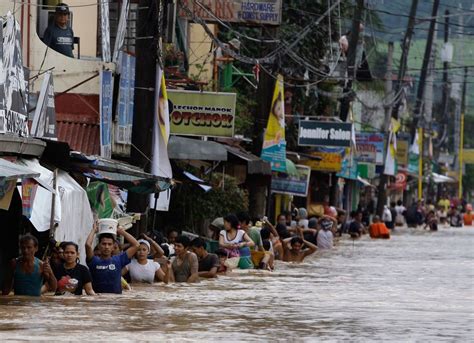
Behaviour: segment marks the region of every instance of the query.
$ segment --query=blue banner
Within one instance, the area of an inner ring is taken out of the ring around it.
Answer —
[[[100,75],[101,84],[100,93],[100,132],[101,152],[101,156],[109,158],[111,157],[112,124],[112,115],[113,93],[113,79],[111,71],[103,70]]]
[[[119,89],[118,110],[117,114],[118,118],[117,133],[115,136],[115,142],[123,144],[131,144],[131,135],[133,122],[134,108],[134,98],[135,76],[135,57],[124,52],[120,52],[120,80]]]

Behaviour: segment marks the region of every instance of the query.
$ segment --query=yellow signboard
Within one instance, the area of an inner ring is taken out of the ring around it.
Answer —
[[[340,153],[316,152],[311,152],[312,159],[304,160],[299,163],[308,166],[313,170],[317,171],[334,172],[338,172],[341,170],[342,156]]]
[[[464,149],[463,152],[463,162],[466,164],[474,164],[474,149]]]
[[[407,140],[399,140],[397,141],[396,160],[399,165],[406,166],[408,165],[408,161],[409,141]]]

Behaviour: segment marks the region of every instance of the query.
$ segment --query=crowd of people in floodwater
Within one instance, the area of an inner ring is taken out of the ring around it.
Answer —
[[[171,230],[165,238],[159,231],[140,235],[138,240],[122,228],[118,227],[116,235],[109,233],[98,234],[97,224],[92,228],[85,245],[87,267],[79,263],[79,246],[73,242],[63,242],[55,244],[49,257],[42,260],[36,257],[39,248],[37,238],[29,234],[22,236],[19,241],[20,256],[10,262],[1,294],[39,296],[44,293],[86,295],[106,293],[120,294],[137,283],[199,282],[200,278],[215,278],[236,268],[247,269],[274,270],[276,260],[299,263],[318,250],[331,250],[340,237],[345,235],[356,239],[367,233],[372,238],[388,239],[392,230],[397,226],[419,227],[436,231],[439,224],[453,226],[472,225],[473,217],[472,206],[456,199],[450,200],[443,196],[435,205],[430,200],[415,202],[406,209],[400,201],[385,207],[382,217],[373,214],[361,203],[356,211],[347,216],[345,211],[325,205],[323,214],[309,218],[305,207],[280,214],[274,226],[266,217],[252,221],[248,214],[243,212],[215,219],[210,226],[210,237],[190,237]],[[218,241],[218,248],[212,251],[209,238]]]

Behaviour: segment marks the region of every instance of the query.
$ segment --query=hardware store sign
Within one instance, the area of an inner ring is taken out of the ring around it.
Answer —
[[[307,120],[301,120],[298,135],[298,145],[303,146],[323,146],[346,147],[350,147],[351,145],[352,123],[323,122]]]
[[[168,90],[168,96],[170,104],[170,128],[171,134],[197,136],[222,137],[233,137],[234,127],[236,97],[236,93],[220,93],[177,90]]]
[[[221,21],[238,23],[253,24],[280,25],[281,21],[281,14],[282,0],[199,0],[182,0],[179,15],[186,18],[191,19],[190,11],[195,16],[211,22]]]

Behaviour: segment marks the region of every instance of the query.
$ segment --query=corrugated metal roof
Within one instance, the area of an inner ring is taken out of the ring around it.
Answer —
[[[100,155],[100,126],[94,119],[89,116],[74,115],[70,114],[71,115],[60,113],[62,114],[57,114],[57,136],[59,141],[64,141],[68,143],[72,150],[79,151],[89,155]]]

